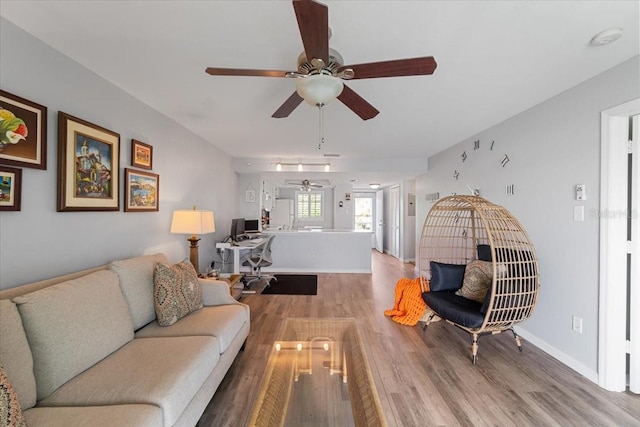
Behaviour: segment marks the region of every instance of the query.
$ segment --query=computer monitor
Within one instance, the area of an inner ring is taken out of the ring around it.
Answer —
[[[245,232],[248,233],[255,233],[259,232],[259,220],[255,219],[257,220],[245,220]]]
[[[232,220],[230,232],[230,236],[232,240],[237,240],[237,237],[245,233],[245,219],[243,218],[236,218]]]

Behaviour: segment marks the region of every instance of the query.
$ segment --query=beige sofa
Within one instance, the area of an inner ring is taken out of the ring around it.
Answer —
[[[204,307],[185,316],[169,327],[158,326],[154,307],[153,278],[155,263],[169,261],[162,253],[116,261],[108,265],[0,292],[0,362],[17,394],[28,426],[194,426],[197,422],[248,336],[250,321],[249,307],[233,299],[225,282],[200,279]]]

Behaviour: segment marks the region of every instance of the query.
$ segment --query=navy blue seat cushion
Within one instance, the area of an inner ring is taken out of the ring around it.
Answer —
[[[434,292],[447,291],[456,291],[462,287],[466,265],[449,264],[432,261],[430,262],[431,274],[431,278],[429,282],[429,289]]]
[[[438,314],[442,318],[463,326],[471,328],[477,328],[481,326],[485,317],[480,310],[483,304],[457,295],[453,292],[436,292],[430,291],[422,294],[424,300],[428,306]]]

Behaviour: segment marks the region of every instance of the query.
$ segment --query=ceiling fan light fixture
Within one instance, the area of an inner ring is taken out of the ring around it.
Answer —
[[[296,86],[297,93],[309,104],[313,106],[322,106],[327,104],[339,96],[342,92],[344,85],[341,79],[324,73],[320,73],[297,79]]]

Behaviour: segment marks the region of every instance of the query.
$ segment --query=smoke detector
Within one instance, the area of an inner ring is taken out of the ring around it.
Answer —
[[[623,31],[619,28],[611,28],[600,32],[595,35],[590,41],[590,46],[601,46],[609,44],[619,39],[622,35]]]

